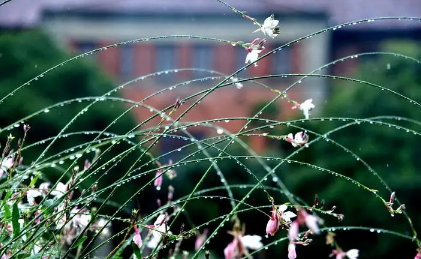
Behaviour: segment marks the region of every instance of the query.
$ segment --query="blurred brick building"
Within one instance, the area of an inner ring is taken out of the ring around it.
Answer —
[[[250,42],[254,38],[263,36],[260,32],[255,34],[250,33],[256,29],[254,25],[215,0],[198,0],[184,1],[162,0],[122,0],[118,1],[100,0],[14,0],[0,8],[0,27],[10,29],[40,26],[46,30],[73,53],[81,53],[117,42],[163,35],[197,35],[236,41]],[[229,75],[244,65],[246,51],[240,47],[234,47],[229,44],[203,40],[170,38],[126,45],[99,52],[90,58],[106,70],[114,79],[117,84],[158,71],[193,67],[217,71]],[[300,37],[333,25],[360,19],[384,16],[421,16],[421,2],[417,0],[404,0],[397,3],[393,0],[343,0],[339,1],[325,0],[229,0],[228,3],[256,18],[261,22],[272,13],[280,20],[281,34],[274,39],[268,39],[266,51]],[[259,67],[252,67],[241,73],[240,77],[287,73],[307,73],[334,59],[366,51],[375,51],[381,41],[388,38],[399,37],[418,38],[421,34],[421,22],[396,20],[366,23],[343,28],[309,38],[282,50],[259,62]],[[249,116],[261,103],[272,99],[276,94],[258,85],[246,83],[240,91],[233,86],[218,89],[185,116],[183,121],[193,121],[217,118]],[[187,71],[176,73],[170,73],[148,78],[129,85],[122,93],[125,97],[138,101],[160,90],[184,81],[215,75],[205,72]],[[159,109],[169,106],[179,97],[183,98],[212,86],[220,81],[205,80],[182,86],[151,98],[145,103]],[[327,95],[327,80],[312,78],[304,81],[288,94],[299,102],[311,97],[317,105],[323,103]],[[324,73],[347,74],[352,73],[358,65],[359,59],[337,65]],[[292,84],[294,78],[278,78],[259,80],[280,91]],[[278,119],[293,117],[290,103],[277,101]],[[240,121],[219,124],[233,133],[245,123]],[[138,108],[135,115],[142,121],[152,115],[148,110]],[[194,128],[191,133],[199,137],[214,132],[204,128]],[[260,150],[265,145],[256,140],[255,147]]]

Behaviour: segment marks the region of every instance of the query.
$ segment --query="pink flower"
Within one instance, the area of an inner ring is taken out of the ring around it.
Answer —
[[[297,219],[293,222],[292,223],[290,227],[288,236],[291,242],[293,242],[298,236],[299,230],[299,226],[304,224],[311,230],[313,234],[318,234],[319,232],[319,225],[318,227],[319,218],[313,215],[307,213],[305,210],[302,209],[298,211],[298,215]]]
[[[257,63],[254,62],[258,59],[258,57],[259,53],[264,49],[264,45],[266,41],[265,39],[255,38],[251,43],[247,43],[245,49],[249,52],[246,57],[245,63],[247,64],[250,63],[254,63],[255,67],[257,67]]]
[[[234,240],[230,243],[227,246],[224,250],[225,259],[232,259],[240,257],[244,254],[244,249],[240,239],[238,236],[234,236]]]
[[[352,259],[357,259],[359,255],[359,250],[357,249],[352,249],[346,252],[342,251],[339,247],[338,249],[333,250],[331,255],[329,256],[331,257],[335,255],[336,255],[335,259],[341,259],[345,258]]]
[[[296,247],[294,243],[290,243],[288,246],[288,258],[291,259],[296,259],[297,255],[296,256],[296,251],[295,249]]]
[[[319,232],[318,222],[319,220],[316,216],[308,214],[307,214],[304,219],[305,219],[305,223],[306,225],[314,234],[318,234]]]
[[[296,133],[294,137],[292,133],[288,134],[286,138],[285,139],[286,141],[291,143],[293,147],[299,147],[304,145],[308,143],[309,137],[305,132],[301,131],[301,132]]]
[[[139,249],[141,248],[143,243],[142,240],[142,239],[138,230],[137,226],[136,225],[134,226],[135,234],[133,238],[133,242],[137,245]]]
[[[266,234],[270,234],[272,237],[278,231],[279,227],[279,215],[278,215],[275,207],[273,207],[272,212],[272,214],[267,224],[266,229]]]
[[[195,243],[195,250],[197,251],[201,248],[203,244],[206,240],[207,239],[208,229],[205,229],[203,233],[197,236]]]
[[[158,191],[161,189],[163,178],[162,171],[160,168],[156,173],[155,178],[156,176],[155,182],[154,180],[154,185]]]
[[[170,169],[166,172],[167,177],[171,180],[175,178],[177,176],[177,172],[172,168]],[[173,164],[172,160],[170,159],[168,164],[166,165],[171,166],[173,165]]]
[[[291,242],[297,238],[298,236],[299,229],[299,225],[298,220],[295,220],[291,225],[288,232],[288,236]]]
[[[39,210],[35,212],[35,217],[38,219],[35,220],[36,224],[39,224],[41,220],[41,217],[39,217],[40,215],[40,210]]]

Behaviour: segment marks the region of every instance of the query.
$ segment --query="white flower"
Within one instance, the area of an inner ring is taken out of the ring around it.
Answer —
[[[38,254],[41,250],[42,246],[37,244],[36,243],[33,247],[32,251],[32,255]]]
[[[246,64],[255,62],[258,58],[258,55],[262,50],[251,49],[247,55],[246,58],[245,62]],[[255,68],[256,67],[258,66],[257,63],[254,63]]]
[[[257,235],[246,235],[241,237],[241,241],[243,245],[245,248],[249,248],[253,250],[255,250],[259,249],[263,247],[263,243],[261,241],[262,237]]]
[[[107,224],[107,220],[103,219],[105,218],[100,218],[95,224],[97,229],[97,233],[100,229],[104,228],[103,229],[100,234],[101,237],[103,238],[107,238],[111,236],[110,225],[111,227],[111,222],[108,222],[108,224]]]
[[[160,214],[154,223],[153,232],[152,230],[152,235],[151,239],[147,242],[146,246],[149,248],[154,249],[158,244],[163,234],[169,233],[167,227],[166,221],[167,217],[168,216],[164,214]]]
[[[88,212],[80,212],[82,211],[76,208],[73,208],[71,211],[71,218],[72,216],[71,222],[72,222],[74,227],[81,229],[85,228],[89,223],[91,220],[91,215],[89,214],[85,214]]]
[[[9,170],[9,169],[13,167],[14,163],[14,159],[13,157],[9,157],[4,159],[3,160],[0,166],[0,177],[2,177],[4,173],[5,172]]]
[[[291,218],[296,217],[296,214],[292,212],[288,211],[285,210],[288,208],[287,205],[283,204],[278,207],[278,209],[281,213],[280,212],[281,216],[281,219],[282,217],[285,221],[290,222],[291,222]]]
[[[303,102],[303,103],[299,105],[299,110],[300,108],[303,112],[306,119],[309,119],[310,113],[310,111],[314,109],[315,107],[316,106],[312,103],[312,99],[308,99]]]
[[[296,259],[297,255],[296,256],[296,251],[295,249],[296,247],[294,243],[290,243],[288,246],[288,258],[291,259]]]
[[[51,193],[51,195],[56,196],[58,198],[62,197],[67,190],[67,185],[63,184],[64,183],[59,182],[56,187]]]
[[[151,237],[146,244],[146,245],[148,248],[153,249],[157,246],[160,240],[160,238],[156,238],[153,234]]]
[[[243,88],[243,84],[238,82],[238,78],[234,77],[231,77],[231,81],[234,83],[237,88],[238,89],[239,89]]]
[[[48,191],[50,184],[49,182],[43,182],[45,183],[41,183],[39,187],[39,190],[43,191],[44,193],[48,193]]]
[[[357,249],[352,249],[346,252],[346,256],[350,259],[354,259],[358,258],[359,254],[359,250]]]
[[[265,20],[263,24],[262,23],[262,27],[254,31],[255,32],[259,31],[259,30],[263,32],[263,34],[268,36],[272,38],[275,38],[279,33],[279,28],[278,23],[279,25],[279,20],[275,20],[274,17],[274,15],[272,15],[265,19]]]
[[[41,192],[38,190],[29,190],[25,193],[27,194],[27,198],[29,205],[33,206],[34,205],[36,204],[35,199],[35,197],[37,197],[41,195]]]

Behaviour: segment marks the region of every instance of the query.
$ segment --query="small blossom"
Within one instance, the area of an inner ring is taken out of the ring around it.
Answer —
[[[266,234],[268,234],[272,236],[278,231],[279,227],[279,215],[278,215],[275,207],[273,207],[271,216],[267,224],[266,229]]]
[[[73,216],[71,222],[75,228],[84,229],[90,223],[91,219],[91,215],[86,212],[83,212],[75,207],[71,210],[71,214],[75,216]]]
[[[170,169],[166,172],[167,177],[171,180],[175,178],[177,176],[177,172],[172,168]],[[172,160],[170,158],[168,165],[168,166],[172,166],[173,164]]]
[[[46,194],[48,193],[50,184],[49,182],[43,182],[45,183],[41,183],[39,187],[39,190]]]
[[[291,242],[288,246],[288,258],[291,259],[296,259],[297,255],[296,256],[296,251],[295,247],[296,248],[295,244]]]
[[[348,250],[346,253],[346,256],[350,259],[354,259],[358,258],[359,254],[359,250],[357,249],[350,249],[352,250]]]
[[[243,88],[243,84],[239,82],[238,83],[238,78],[235,77],[231,77],[231,81],[235,84],[236,88],[239,89]]]
[[[264,49],[264,45],[266,41],[265,39],[256,38],[250,43],[246,44],[245,48],[248,52],[245,62],[246,64],[250,63],[254,63],[254,66],[257,67],[257,63],[255,62],[258,58],[259,53]]]
[[[285,139],[286,141],[291,143],[293,147],[299,147],[304,145],[308,143],[309,137],[305,132],[301,131],[301,132],[296,133],[294,137],[292,133],[291,133],[287,135],[287,136]]]
[[[327,236],[326,237],[326,244],[329,245],[333,245],[334,239],[334,238],[336,234],[332,232],[328,232]]]
[[[291,223],[288,233],[288,236],[291,242],[295,240],[298,236],[299,228],[299,224],[297,220],[293,222],[292,221],[292,225]]]
[[[139,247],[137,248],[141,248],[143,243],[142,240],[142,239],[138,230],[137,226],[134,226],[135,232],[135,234],[133,238],[133,242]]]
[[[230,243],[227,246],[224,250],[224,253],[225,259],[234,259],[240,257],[244,254],[244,249],[242,244],[241,241],[238,236],[234,236],[234,240]]]
[[[3,160],[0,166],[0,177],[2,177],[4,173],[5,172],[9,170],[9,169],[13,167],[14,163],[14,159],[13,157],[9,157],[4,159]]]
[[[303,103],[295,105],[293,108],[294,109],[298,107],[301,111],[302,110],[304,115],[306,119],[309,119],[310,113],[315,107],[316,106],[312,103],[312,99],[308,99],[303,102]]]
[[[255,235],[246,235],[240,237],[242,244],[245,247],[243,248],[248,248],[254,250],[255,250],[259,249],[263,247],[263,243],[261,242],[262,238],[261,236]]]
[[[158,245],[161,238],[163,234],[165,234],[168,232],[166,218],[167,220],[167,215],[163,214],[160,214],[154,223],[153,228],[152,236],[151,238],[146,245],[149,248],[153,249]]]
[[[195,250],[198,251],[202,245],[203,245],[207,238],[208,233],[208,229],[205,229],[203,233],[197,236],[195,243]]]
[[[262,51],[260,50],[250,50],[246,57],[245,63],[247,64],[250,63],[254,63],[255,68],[256,67],[258,66],[257,62],[255,62],[258,58],[258,54]]]
[[[108,222],[107,224],[107,220],[103,218],[100,218],[100,219],[96,221],[95,226],[97,230],[97,233],[101,228],[102,230],[100,236],[103,238],[107,238],[111,236],[111,230],[110,232],[111,222]]]
[[[296,217],[296,214],[292,212],[288,211],[286,211],[287,207],[287,205],[283,204],[284,205],[280,205],[278,209],[280,211],[280,215],[282,219],[283,219],[287,222],[291,222],[291,218]]]
[[[157,170],[155,177],[157,178],[154,181],[154,185],[158,191],[161,189],[163,179],[162,170],[161,169]]]
[[[305,217],[305,223],[308,228],[315,234],[318,234],[319,232],[318,222],[319,220],[316,216],[308,214]]]
[[[346,252],[342,251],[339,247],[338,249],[333,250],[331,255],[330,256],[330,257],[335,256],[336,259],[342,259],[346,258],[351,259],[357,259],[359,255],[359,250],[357,249],[352,249]]]
[[[56,187],[55,190],[51,191],[51,195],[56,196],[58,198],[62,197],[66,192],[67,190],[67,185],[63,184],[64,183],[59,182]]]
[[[266,18],[262,26],[258,29],[253,32],[262,31],[263,33],[263,34],[268,36],[272,38],[274,38],[280,33],[278,23],[279,25],[279,21],[274,19],[274,15],[269,16],[271,17]]]
[[[90,161],[89,160],[85,160],[84,165],[84,169],[82,170],[87,170],[91,165]]]
[[[37,197],[41,195],[41,192],[38,190],[28,190],[26,193],[28,202],[30,206],[32,206],[36,204],[35,199],[35,197]]]

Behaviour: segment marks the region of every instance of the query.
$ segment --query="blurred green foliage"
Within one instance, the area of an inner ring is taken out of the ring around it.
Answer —
[[[403,129],[365,122],[362,122],[328,135],[328,137],[342,145],[358,156],[377,172],[396,194],[397,198],[406,205],[408,213],[418,232],[421,228],[421,181],[419,157],[421,149],[419,143],[420,137]],[[326,221],[329,226],[340,225],[352,225],[388,229],[412,236],[412,232],[407,221],[403,215],[391,216],[380,199],[349,182],[317,170],[297,166],[291,175],[285,175],[286,182],[297,194],[309,200],[316,193],[327,202],[327,208],[337,206],[336,212],[345,214],[344,222],[337,223],[335,219]],[[378,116],[399,116],[420,121],[420,108],[404,99],[386,91],[367,85],[341,81],[333,84],[330,98],[320,114],[324,117],[335,117],[367,119]],[[361,67],[355,78],[388,88],[419,102],[421,98],[421,65],[411,60],[391,55],[363,57],[359,63]],[[358,160],[332,143],[321,140],[300,155],[300,160],[329,169],[352,178],[377,191],[388,202],[390,194],[374,175]],[[385,234],[357,231],[348,231],[344,233],[338,233],[337,239],[344,250],[355,248],[361,249],[361,258],[413,258],[417,246],[409,240]],[[408,56],[421,60],[421,52],[415,43],[405,42],[385,42],[381,50],[410,55]],[[311,122],[310,129],[320,134],[324,134],[333,129],[350,122],[324,120],[324,122]],[[421,133],[421,126],[408,121],[382,118],[380,121],[398,125]],[[398,208],[395,202],[394,209]]]
[[[420,152],[419,137],[404,130],[368,122],[362,122],[328,135],[328,137],[342,145],[358,156],[378,173],[396,194],[397,199],[407,205],[407,212],[419,232],[421,228],[421,184],[419,156]],[[328,226],[360,226],[393,230],[411,236],[412,232],[403,214],[392,217],[380,199],[350,182],[310,167],[285,162],[276,172],[290,190],[309,204],[313,204],[315,194],[326,201],[325,210],[336,206],[335,212],[346,215],[341,223],[335,218],[323,217]],[[377,116],[400,116],[419,120],[420,108],[404,99],[375,87],[351,82],[335,80],[331,82],[331,96],[324,107],[318,106],[314,117],[337,117],[366,119]],[[421,66],[413,61],[392,55],[378,55],[359,58],[360,70],[353,78],[364,80],[391,89],[417,101],[421,100]],[[322,140],[298,153],[293,159],[323,167],[352,178],[377,191],[388,202],[390,194],[374,175],[363,164],[347,152],[332,143]],[[416,252],[416,245],[409,240],[386,234],[368,231],[338,231],[336,238],[339,244],[345,250],[356,248],[361,250],[360,258],[412,258]],[[203,222],[231,210],[228,200],[206,199],[189,208],[196,221]],[[233,159],[225,159],[218,163],[229,183],[242,183],[255,184],[257,180]],[[239,214],[240,219],[246,224],[246,233],[263,235],[268,217],[259,212],[251,211]],[[300,258],[313,258],[316,254],[321,258],[327,258],[333,248],[326,245],[323,234],[314,238],[314,244],[306,247],[298,246],[297,253]],[[326,120],[295,124],[322,135],[351,121]],[[421,60],[421,52],[416,45],[406,42],[386,42],[381,50],[405,54]],[[209,164],[204,162],[187,167],[189,180],[183,182],[183,186],[190,186],[189,190],[197,183]],[[282,141],[270,141],[267,156],[284,157],[295,150],[290,144]],[[221,251],[231,240],[231,236],[223,232],[231,228],[233,224],[225,224],[219,240],[209,245],[210,249]],[[279,245],[259,254],[258,258],[286,257],[286,242],[285,246]],[[257,190],[246,202],[255,206],[270,205],[266,196],[261,190]],[[239,159],[260,179],[266,171],[253,159]],[[396,124],[421,133],[421,126],[402,120],[381,119],[382,122]],[[220,180],[214,169],[202,188],[219,185]],[[280,135],[298,131],[299,129],[279,127],[276,134]],[[279,193],[270,191],[277,203],[287,202],[286,198]],[[246,193],[245,189],[233,188],[234,196],[240,200]],[[286,236],[286,231],[281,231],[275,237],[263,241],[267,243]],[[233,155],[246,155],[245,150],[232,148],[229,153]],[[270,186],[276,186],[270,177],[265,183]],[[226,191],[220,190],[213,195],[226,195]],[[272,167],[278,163],[272,160],[266,162]],[[310,134],[310,139],[316,138],[315,134]],[[263,209],[268,214],[271,209]]]
[[[81,59],[69,62],[22,88],[0,104],[0,129],[12,125],[12,131],[5,130],[0,136],[4,145],[8,133],[18,137],[22,136],[22,127],[17,128],[13,127],[16,121],[38,111],[43,111],[46,107],[63,101],[87,97],[99,97],[116,87],[112,80],[90,60]],[[70,58],[50,37],[38,30],[3,33],[0,38],[0,97],[3,97],[27,81],[39,75],[46,70]],[[32,127],[28,134],[26,144],[31,144],[57,135],[76,115],[92,102],[79,100],[37,115],[25,121]],[[64,133],[75,132],[102,131],[116,118],[122,114],[129,107],[122,102],[110,101],[100,101],[92,106],[74,121]],[[84,133],[58,139],[52,146],[44,158],[94,139],[96,134],[89,135]],[[118,179],[128,170],[141,152],[133,152],[114,168],[99,182],[99,188],[106,186]],[[118,134],[124,134],[136,126],[130,112],[122,117],[106,131]],[[72,161],[67,160],[65,164],[43,170],[43,179],[54,181],[65,171]],[[28,165],[37,158],[50,142],[48,141],[41,145],[35,146],[23,152],[24,164]],[[130,147],[124,141],[114,147],[102,159],[102,164]],[[116,195],[111,200],[118,201],[125,201],[136,188],[138,183],[132,181],[126,185],[126,196]],[[85,159],[93,160],[93,152],[79,159],[78,165],[82,168]],[[91,177],[82,187],[90,186],[96,177]],[[100,170],[99,175],[105,174],[105,170]],[[104,150],[108,146],[100,148]]]

